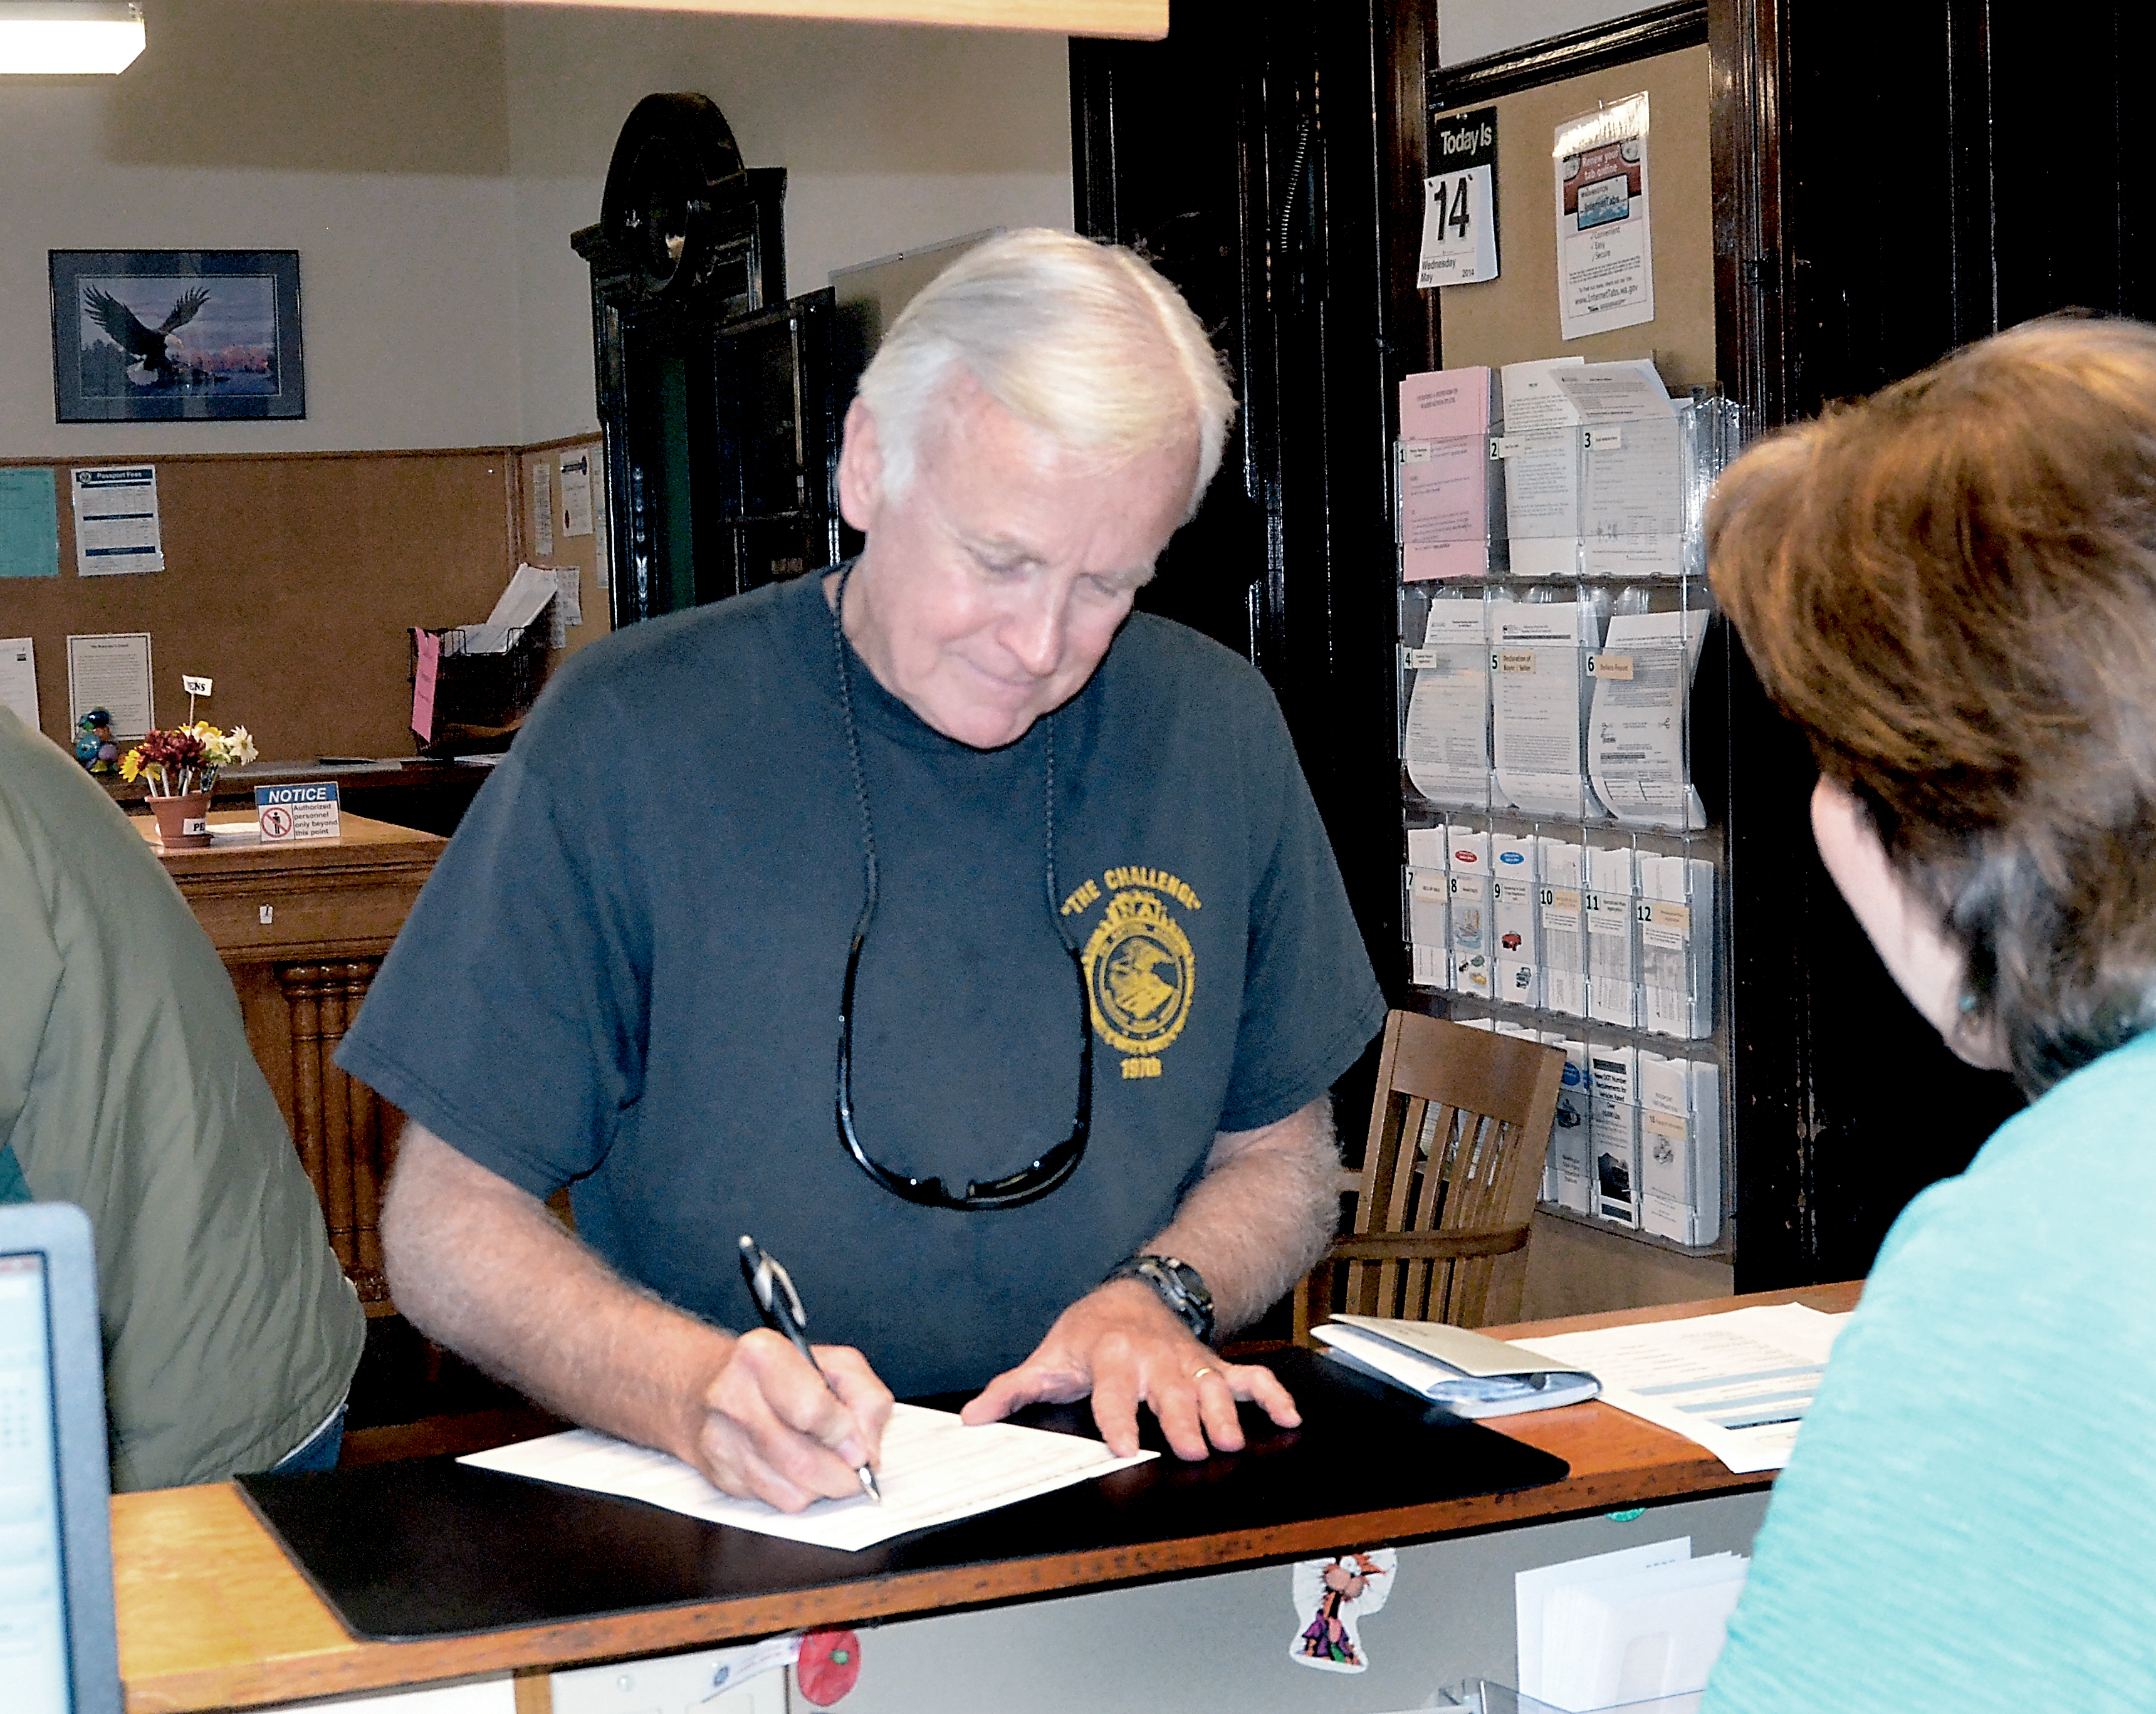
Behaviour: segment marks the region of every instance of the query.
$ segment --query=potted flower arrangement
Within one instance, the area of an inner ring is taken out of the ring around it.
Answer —
[[[142,781],[147,788],[162,844],[168,849],[204,847],[212,843],[206,822],[210,794],[221,769],[251,763],[259,753],[247,729],[237,725],[228,734],[203,721],[149,733],[121,759],[120,772],[126,782]]]

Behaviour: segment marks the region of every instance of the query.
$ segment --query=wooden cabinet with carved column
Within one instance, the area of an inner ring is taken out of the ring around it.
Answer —
[[[392,1162],[402,1115],[336,1066],[332,1055],[446,841],[437,836],[346,814],[339,839],[267,845],[253,838],[251,816],[213,816],[218,843],[207,849],[160,853],[231,974],[251,1047],[289,1124],[295,1146],[321,1202],[331,1245],[372,1316],[393,1312],[382,1270],[378,1224],[380,1192]],[[154,827],[144,821],[144,835],[156,847]]]

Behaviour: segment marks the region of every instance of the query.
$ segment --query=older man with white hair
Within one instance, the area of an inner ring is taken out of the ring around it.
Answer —
[[[892,1395],[981,1389],[967,1419],[1088,1395],[1109,1445],[1134,1450],[1141,1404],[1183,1458],[1240,1446],[1238,1399],[1291,1424],[1295,1405],[1269,1370],[1222,1361],[1208,1342],[1259,1315],[1322,1250],[1335,1213],[1328,1090],[1382,1024],[1382,1004],[1277,706],[1247,664],[1192,633],[1132,611],[1135,594],[1215,473],[1235,404],[1202,331],[1175,290],[1137,257],[1064,233],[1025,230],[978,246],[906,307],[865,374],[847,419],[840,502],[867,546],[850,566],[625,631],[579,654],[550,690],[435,872],[340,1058],[410,1115],[382,1224],[393,1294],[414,1323],[576,1420],[675,1453],[723,1487],[788,1509],[857,1491],[855,1467],[875,1462]],[[812,1312],[831,1388],[778,1335],[724,1331],[745,1317],[733,1241],[747,1231],[788,1263]],[[550,1219],[542,1198],[569,1185],[578,1235]]]

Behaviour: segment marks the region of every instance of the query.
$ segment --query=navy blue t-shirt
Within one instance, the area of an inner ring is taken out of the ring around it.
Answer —
[[[1246,662],[1178,625],[1134,615],[1083,692],[1054,716],[1056,898],[1045,887],[1047,720],[1003,750],[978,752],[929,729],[851,655],[851,680],[880,865],[880,903],[857,979],[853,1085],[858,1135],[876,1160],[956,1187],[1016,1172],[1070,1132],[1079,1087],[1081,997],[1065,942],[1085,954],[1095,1057],[1091,1146],[1070,1180],[1021,1209],[972,1214],[912,1207],[871,1181],[843,1150],[833,1113],[838,1022],[847,947],[865,895],[860,815],[845,746],[829,608],[814,576],[624,631],[579,652],[553,683],[435,870],[338,1055],[339,1063],[471,1158],[537,1196],[569,1183],[580,1235],[626,1275],[721,1326],[757,1324],[736,1265],[736,1237],[751,1233],[793,1273],[819,1341],[857,1345],[900,1396],[974,1387],[1025,1358],[1060,1311],[1168,1223],[1219,1132],[1256,1129],[1322,1096],[1383,1024],[1383,1005],[1316,811],[1270,690]]]

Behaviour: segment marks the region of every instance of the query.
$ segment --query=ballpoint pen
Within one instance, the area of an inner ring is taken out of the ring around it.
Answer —
[[[818,1362],[805,1335],[806,1315],[789,1275],[783,1265],[761,1249],[750,1235],[743,1234],[739,1239],[740,1260],[744,1278],[766,1327],[785,1336],[821,1377],[835,1398],[839,1395]],[[863,1491],[872,1501],[880,1506],[883,1500],[873,1470],[865,1462],[855,1471]]]

